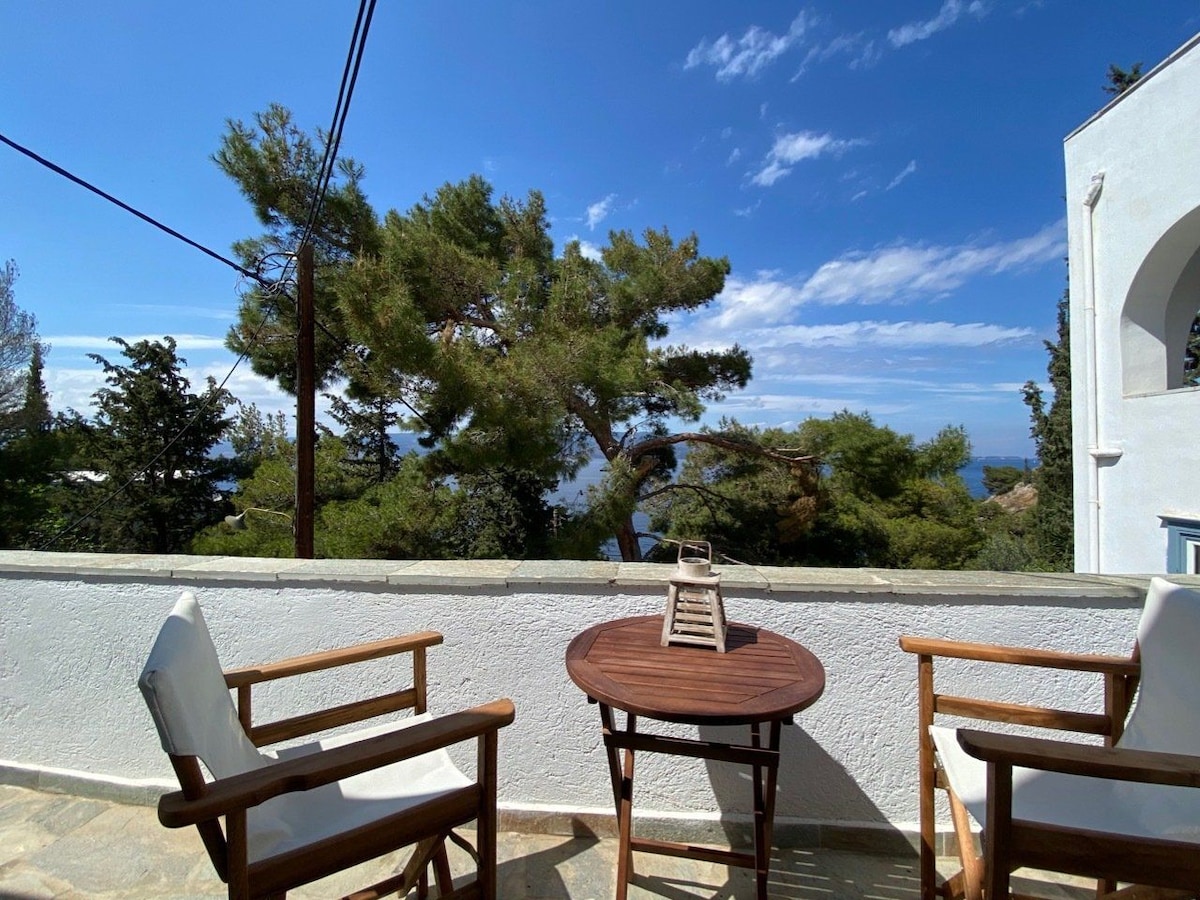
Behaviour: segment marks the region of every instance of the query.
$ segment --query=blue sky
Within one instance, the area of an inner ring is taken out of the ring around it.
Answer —
[[[745,423],[783,426],[848,408],[924,440],[946,424],[964,425],[979,455],[1029,455],[1028,416],[1018,389],[1028,379],[1045,380],[1044,340],[1053,336],[1055,304],[1066,283],[1062,139],[1103,105],[1108,63],[1154,65],[1200,29],[1195,2],[933,0],[839,3],[619,2],[580,4],[559,1],[514,4],[382,2],[377,9],[341,149],[367,167],[366,191],[378,210],[406,209],[442,184],[480,172],[503,194],[545,193],[558,247],[575,238],[598,248],[612,229],[669,228],[678,238],[696,232],[703,254],[729,257],[733,270],[724,292],[701,313],[674,321],[670,341],[708,348],[739,342],[755,357],[749,388],[711,406],[706,422],[730,415]],[[218,251],[259,230],[245,202],[210,160],[228,118],[248,120],[271,101],[285,104],[305,128],[329,125],[357,6],[348,2],[166,4],[117,0],[93,5],[37,0],[0,3],[0,132]],[[14,259],[21,270],[15,296],[51,347],[46,376],[54,405],[85,411],[101,375],[86,353],[120,357],[109,337],[176,337],[193,379],[226,375],[234,359],[222,346],[241,289],[237,274],[0,145],[0,259]],[[293,403],[242,365],[228,383],[234,394],[267,410]]]

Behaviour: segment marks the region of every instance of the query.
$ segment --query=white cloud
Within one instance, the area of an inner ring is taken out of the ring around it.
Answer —
[[[704,38],[688,52],[684,65],[685,70],[706,64],[715,67],[717,80],[728,81],[740,76],[752,77],[800,41],[812,23],[808,13],[803,10],[793,21],[785,33],[778,35],[756,25],[751,25],[740,38],[732,38],[727,32],[711,42]]]
[[[715,301],[716,315],[712,321],[719,331],[745,325],[767,325],[785,320],[796,306],[800,305],[796,287],[771,275],[763,275],[749,282],[735,277],[727,278],[724,289]]]
[[[932,19],[905,24],[888,32],[888,39],[894,47],[900,48],[925,39],[954,25],[965,12],[980,18],[986,11],[985,4],[981,0],[965,3],[961,0],[945,0],[938,13]]]
[[[866,37],[865,33],[841,34],[823,45],[815,45],[811,47],[791,81],[794,82],[804,75],[812,64],[825,62],[836,56],[845,56],[849,58],[848,67],[853,70],[870,67],[878,61],[882,54],[875,41]]]
[[[599,246],[591,242],[584,240],[579,240],[580,252],[583,257],[598,262],[602,261],[601,250]]]
[[[602,261],[601,250],[600,246],[577,235],[573,234],[566,238],[563,246],[572,242],[576,242],[579,244],[580,254],[585,258],[599,262]]]
[[[903,170],[894,177],[884,190],[889,191],[893,189],[903,182],[907,177],[916,172],[917,168],[916,160],[911,160]]]
[[[1061,259],[1065,252],[1065,225],[1061,220],[1028,237],[989,244],[963,244],[949,247],[896,245],[869,253],[850,253],[821,265],[814,274],[802,282],[781,277],[777,272],[760,272],[751,279],[728,278],[721,294],[714,300],[712,323],[719,329],[772,326],[790,321],[799,307],[814,303],[829,305],[900,302],[939,297],[965,284],[968,280]]]
[[[109,335],[60,335],[44,337],[44,341],[53,348],[94,350],[104,356],[107,351],[120,355],[120,347],[109,340]],[[186,334],[173,335],[178,351],[191,350],[218,350],[224,348],[224,337]],[[124,340],[132,344],[144,340],[162,342],[164,334],[122,336]]]
[[[603,199],[588,206],[586,220],[587,226],[592,230],[610,214],[612,209],[612,205],[616,198],[616,194],[610,194]]]
[[[1059,221],[1028,237],[989,245],[967,244],[949,247],[898,245],[866,253],[851,253],[825,263],[796,290],[795,301],[801,303],[812,302],[830,304],[898,302],[921,296],[939,296],[955,290],[973,277],[993,274],[1062,258],[1066,250],[1064,222]]]
[[[735,147],[731,152],[727,160],[726,165],[731,165],[737,161],[741,157],[742,153],[741,149]]]
[[[825,155],[838,155],[851,148],[866,143],[859,139],[847,140],[834,138],[831,134],[818,134],[814,132],[803,131],[779,136],[764,161],[761,169],[751,177],[752,183],[761,186],[770,186],[790,173],[795,163]]]
[[[218,384],[225,379],[225,387],[235,398],[248,405],[253,402],[265,414],[282,411],[289,422],[295,418],[296,399],[281,390],[275,383],[254,373],[245,360],[229,375],[235,359],[231,356],[202,365],[182,366],[182,374],[188,379],[192,392],[202,392],[210,375]],[[59,412],[71,407],[87,417],[94,415],[93,394],[105,385],[103,372],[99,366],[88,368],[55,367],[48,364],[43,377],[50,396],[52,410]],[[328,414],[329,401],[319,393],[316,399],[317,418],[326,424],[334,425]],[[328,392],[337,394],[340,390],[335,387]]]
[[[910,410],[910,404],[905,402],[881,402],[877,397],[868,402],[864,397],[851,394],[828,396],[793,393],[765,393],[742,392],[730,396],[720,403],[709,404],[704,419],[714,425],[721,417],[731,417],[746,425],[793,429],[809,418],[824,418],[845,410],[860,413],[868,412],[874,416],[890,416]]]
[[[909,321],[891,322],[866,320],[832,325],[793,325],[774,328],[763,333],[773,344],[816,349],[848,349],[865,346],[883,349],[909,349],[921,347],[970,348],[1023,340],[1036,336],[1034,329],[978,323],[926,322]]]

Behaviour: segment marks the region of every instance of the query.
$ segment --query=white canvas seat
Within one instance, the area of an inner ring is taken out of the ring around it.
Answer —
[[[494,891],[494,780],[496,729],[512,721],[512,704],[506,700],[438,719],[424,711],[424,648],[442,639],[432,632],[373,645],[365,653],[351,648],[250,670],[235,681],[248,692],[248,683],[399,652],[412,652],[419,660],[420,678],[414,670],[414,689],[393,696],[388,705],[420,710],[411,717],[277,751],[261,751],[250,738],[234,704],[199,604],[191,594],[183,595],[162,628],[138,681],[163,744],[181,778],[183,794],[164,797],[159,816],[168,825],[198,824],[220,876],[230,882],[230,896],[281,896],[288,888],[323,875],[411,842],[411,835],[420,831],[419,853],[403,880],[424,879],[426,860],[445,866],[444,839],[454,825],[479,818],[481,849],[480,879],[483,897]],[[468,778],[453,763],[445,747],[470,737],[481,741],[479,780]],[[189,803],[209,802],[225,788],[231,796],[221,814],[244,817],[244,822],[227,820],[224,835],[208,809],[189,813]],[[334,717],[350,722],[365,718],[346,705]],[[395,831],[398,844],[370,833],[376,826]],[[197,763],[202,763],[212,780],[205,779]],[[418,821],[403,825],[406,814]]]
[[[1141,659],[1141,682],[1136,702],[1117,747],[1200,756],[1200,594],[1156,577],[1151,584],[1137,633]],[[1072,775],[1016,767],[1013,772],[1013,814],[1014,818],[1143,837],[1200,842],[1200,790]],[[958,742],[956,729],[936,725],[929,728],[951,787],[979,824],[986,822],[987,764],[967,753]]]
[[[311,844],[403,811],[473,784],[454,764],[444,748],[304,792],[287,794],[269,801],[252,812],[249,819],[249,857],[251,862]],[[425,713],[399,722],[380,725],[263,755],[268,761],[287,760],[342,746],[432,720],[432,715]]]
[[[1077,655],[906,637],[901,646],[920,655],[922,724],[931,743],[922,745],[922,896],[1007,896],[1009,871],[1022,865],[1098,877],[1104,896],[1121,880],[1170,890],[1160,894],[1143,889],[1136,896],[1190,896],[1200,881],[1200,592],[1155,577],[1151,582],[1137,633],[1137,649],[1132,659]],[[1105,714],[1073,713],[943,695],[933,689],[933,660],[938,656],[1103,673],[1106,680]],[[965,871],[938,889],[932,875],[932,797],[925,795],[936,785],[949,789]],[[1104,747],[945,727],[931,721],[937,712],[1076,730],[1086,727],[1109,739]],[[982,832],[985,860],[974,859],[968,826],[958,810],[965,809]],[[1135,705],[1125,720],[1134,685],[1138,685]]]

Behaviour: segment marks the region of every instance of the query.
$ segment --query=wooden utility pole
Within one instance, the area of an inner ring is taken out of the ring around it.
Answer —
[[[311,244],[305,243],[299,250],[298,277],[297,389],[296,499],[294,529],[296,558],[312,559],[314,554],[315,484],[315,344],[314,273],[313,250]]]

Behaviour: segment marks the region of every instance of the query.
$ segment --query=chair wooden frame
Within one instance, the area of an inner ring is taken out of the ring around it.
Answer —
[[[1115,749],[1131,707],[1140,674],[1137,647],[1130,657],[1070,653],[969,642],[901,636],[900,648],[917,656],[918,674],[920,861],[921,900],[1008,896],[1010,872],[1023,866],[1099,877],[1098,896],[1131,896],[1115,893],[1115,879],[1135,881],[1156,870],[1120,865],[1113,859],[1112,846],[1098,841],[1098,833],[1070,832],[1031,822],[1011,820],[1011,777],[1013,765],[1079,774],[1154,781],[1165,777],[1145,757],[1169,755]],[[938,657],[1097,674],[1103,679],[1103,713],[1064,710],[937,693],[934,682],[934,660]],[[1102,736],[1104,747],[972,731],[959,732],[964,749],[989,763],[989,822],[984,823],[985,857],[976,853],[967,810],[951,790],[938,761],[929,729],[938,714]],[[946,789],[963,869],[940,886],[936,876],[935,789]],[[1172,851],[1186,846],[1194,854],[1195,846],[1162,841],[1159,850]],[[1131,839],[1120,838],[1123,853]],[[1110,761],[1098,764],[1096,754]],[[1138,898],[1157,895],[1139,892]]]
[[[169,755],[183,790],[162,796],[159,803],[159,820],[167,827],[197,826],[218,875],[227,883],[230,900],[285,897],[288,890],[412,844],[415,848],[402,873],[349,896],[357,900],[367,900],[417,887],[420,896],[427,896],[427,870],[432,865],[440,897],[493,899],[496,894],[496,815],[498,730],[515,720],[512,701],[504,699],[227,778],[206,781],[197,757]],[[253,744],[263,746],[405,709],[424,714],[427,704],[426,648],[442,643],[441,634],[424,632],[346,648],[296,657],[265,665],[226,670],[225,683],[236,695],[239,720]],[[285,793],[307,790],[472,739],[477,741],[477,782],[388,817],[320,842],[253,862],[248,861],[246,810]],[[254,685],[403,653],[411,654],[413,682],[407,689],[257,726],[252,721],[252,689]],[[477,880],[454,891],[445,848],[447,837],[470,851],[477,864]],[[476,819],[477,847],[473,849],[451,830]]]

